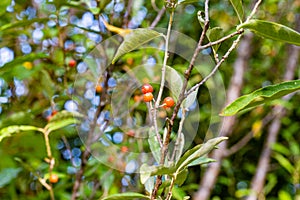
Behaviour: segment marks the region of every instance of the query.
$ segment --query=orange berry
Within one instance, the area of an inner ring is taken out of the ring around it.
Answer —
[[[166,97],[163,102],[164,108],[169,108],[174,106],[175,104],[175,103],[172,97]]]
[[[56,110],[52,110],[51,116],[53,116],[57,114],[59,112]]]
[[[113,156],[109,156],[108,158],[108,162],[110,162],[111,163],[115,161],[113,160],[115,160]]]
[[[153,94],[149,92],[149,93],[144,94],[143,97],[144,102],[149,102],[153,100]]]
[[[126,61],[128,65],[133,65],[134,61],[134,59],[132,58],[128,58]]]
[[[72,59],[72,60],[69,61],[69,67],[73,68],[74,67],[76,66],[76,61]]]
[[[49,178],[50,183],[57,183],[59,179],[58,175],[55,174],[51,174]]]
[[[135,134],[134,130],[129,130],[126,134],[131,137],[134,137],[135,135]]]
[[[124,152],[128,152],[128,147],[126,146],[122,146],[120,150],[122,151],[120,152],[126,153]]]
[[[141,89],[143,94],[150,93],[154,92],[153,91],[153,87],[149,84],[145,84],[141,87],[143,88]]]
[[[95,89],[96,91],[96,93],[101,93],[103,89],[101,85],[98,84]]]

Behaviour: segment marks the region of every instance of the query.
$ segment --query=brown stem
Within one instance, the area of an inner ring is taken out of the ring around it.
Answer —
[[[167,132],[166,137],[164,141],[163,146],[161,150],[161,154],[160,165],[164,165],[168,150],[168,148],[170,140],[171,133],[173,128],[173,124],[177,115],[184,98],[189,79],[190,79],[191,73],[193,69],[194,65],[194,64],[199,53],[205,37],[206,33],[209,28],[209,17],[208,8],[209,0],[205,0],[205,20],[204,27],[202,32],[197,46],[195,50],[188,68],[185,72],[185,77],[182,88],[181,87],[181,92],[179,96],[176,104],[173,111],[171,119],[168,121],[167,128]],[[159,175],[156,180],[155,186],[152,193],[151,200],[156,198],[157,192],[159,188],[162,183],[162,177],[163,176]]]
[[[161,19],[164,14],[166,10],[164,6],[159,12],[153,22],[151,23],[150,27],[152,30],[155,26],[156,28],[156,26]]]

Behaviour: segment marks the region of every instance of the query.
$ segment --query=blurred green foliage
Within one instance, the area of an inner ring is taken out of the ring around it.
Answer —
[[[112,35],[99,20],[98,14],[105,16],[114,27],[148,28],[158,14],[150,1],[130,1],[133,5],[127,13],[128,1],[100,1],[99,10],[95,1],[43,1],[1,0],[0,5],[0,60],[10,59],[9,54],[13,54],[12,59],[0,64],[0,129],[12,125],[28,125],[43,127],[48,123],[47,118],[54,109],[59,110],[67,109],[66,103],[71,102],[76,78],[85,55],[99,43]],[[38,182],[36,174],[43,176],[48,174],[48,166],[44,159],[47,155],[42,135],[34,132],[22,132],[13,137],[5,138],[0,144],[0,199],[6,200],[21,199],[49,199],[49,192]],[[283,104],[287,109],[287,115],[282,121],[283,126],[280,132],[278,142],[274,145],[271,164],[264,190],[267,199],[292,199],[299,193],[300,153],[299,140],[300,96],[296,95],[288,102]],[[262,127],[261,135],[253,139],[239,151],[225,159],[212,194],[212,199],[238,199],[247,194],[266,135],[267,127]],[[245,83],[241,93],[246,94],[263,86],[281,82],[289,52],[286,44],[255,37],[252,43],[253,53],[249,61],[249,67],[244,77]],[[60,199],[70,199],[75,179],[75,174],[80,165],[80,153],[85,147],[77,134],[77,129],[71,126],[55,131],[50,139],[52,151],[56,160],[54,171],[61,178],[54,186],[55,198]],[[129,191],[143,193],[145,187],[140,183],[138,174],[122,172],[113,169],[91,158],[85,169],[83,184],[79,191],[81,199],[97,199],[103,196]],[[257,18],[284,24],[290,27],[295,27],[295,13],[299,13],[300,1],[272,1],[264,2],[258,12]],[[204,9],[203,1],[180,5],[175,11],[174,29],[198,41],[201,30],[197,17],[197,12]],[[232,32],[239,21],[229,1],[221,1],[211,0],[210,5],[210,25],[221,27],[226,35]],[[232,128],[232,135],[228,143],[233,144],[251,130],[254,123],[267,115],[272,106],[266,105],[239,116],[237,126]],[[211,101],[207,86],[202,86],[198,95],[200,121],[193,121],[200,125],[192,145],[202,143],[205,139],[210,121]],[[187,179],[182,186],[173,188],[174,199],[180,199],[197,191],[204,167],[192,166]],[[150,57],[147,56],[149,49],[144,51],[134,51],[122,57],[111,71],[114,77],[122,77],[127,68],[132,68]],[[236,58],[235,52],[227,60],[220,69],[224,84],[227,88],[233,70],[232,65]],[[188,64],[186,60],[171,54],[170,64],[179,72],[183,73]],[[147,113],[146,106],[141,104],[135,110],[133,114],[138,122],[142,123]],[[127,137],[123,145],[133,149],[139,148],[139,144]],[[233,40],[229,39],[219,47],[219,54],[223,55]],[[167,27],[169,13],[167,11],[156,27]],[[243,1],[246,17],[250,12],[251,1]],[[193,72],[191,84],[198,82],[201,78],[198,72]],[[71,68],[67,63],[73,59],[77,61],[77,67]],[[141,95],[137,90],[128,104],[135,105],[134,96]],[[156,53],[153,57],[158,61],[162,61],[162,54]],[[112,135],[121,130],[113,129],[108,134]],[[122,169],[127,163],[122,161],[118,163]],[[156,6],[162,9],[163,3],[159,1]],[[112,156],[104,159],[119,159]],[[133,65],[129,58],[135,60]],[[157,91],[159,86],[154,86]]]

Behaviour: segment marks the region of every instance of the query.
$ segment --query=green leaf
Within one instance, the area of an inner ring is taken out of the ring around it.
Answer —
[[[50,98],[53,96],[54,96],[56,90],[55,89],[55,84],[52,79],[48,71],[46,70],[41,70],[39,74],[40,76],[40,85],[38,85],[42,88],[39,88],[43,91],[44,95],[45,95]]]
[[[243,21],[244,13],[243,4],[242,6],[242,1],[240,0],[230,0],[230,2],[232,5],[235,11],[236,12],[240,22],[242,23]]]
[[[240,28],[248,29],[259,35],[263,37],[288,43],[293,44],[300,46],[300,33],[288,27],[281,24],[276,23],[267,21],[253,19],[248,22],[244,23],[237,27],[237,29],[242,29]]]
[[[125,193],[111,195],[107,197],[102,199],[103,200],[131,200],[135,198],[144,199],[150,199],[150,197],[139,193],[129,192]]]
[[[0,68],[0,75],[4,74],[3,73],[11,70],[11,68],[22,64],[25,62],[31,62],[38,59],[41,59],[49,57],[47,54],[43,53],[30,53],[30,54],[14,58],[12,61],[7,63]]]
[[[16,126],[18,125],[12,125],[14,126],[9,126],[1,129],[0,132],[0,143],[4,138],[9,137],[10,137],[14,134],[22,131],[40,131],[41,129],[37,127],[33,126],[25,125]]]
[[[178,99],[179,96],[182,88],[183,82],[183,78],[176,70],[169,66],[166,66],[166,76],[165,78],[169,88],[173,95]]]
[[[158,141],[156,135],[154,128],[155,127],[151,127],[149,130],[149,136],[148,141],[151,152],[153,155],[157,163],[158,162],[159,164],[161,155],[160,152],[160,146]]]
[[[145,189],[148,193],[149,194],[151,195],[154,188],[155,182],[155,177],[154,176],[149,178],[148,179],[144,184]]]
[[[197,97],[198,90],[199,88],[196,89],[196,90],[189,94],[185,100],[183,101],[182,106],[185,108],[189,108],[195,101]]]
[[[293,198],[290,194],[289,192],[282,190],[281,189],[278,193],[278,199],[281,200],[292,200]]]
[[[254,107],[272,100],[277,99],[281,97],[296,91],[300,89],[300,80],[297,80],[293,81],[289,81],[274,85],[267,86],[263,88],[257,90],[249,94],[240,97],[226,107],[224,109],[221,113],[220,115],[223,116],[229,116],[234,115],[240,111],[249,108]]]
[[[195,160],[205,155],[215,148],[216,145],[225,140],[229,138],[226,137],[219,137],[208,140],[206,143],[198,145],[191,149],[186,152],[181,158],[176,165],[176,170],[179,171],[183,170],[185,168]]]
[[[290,161],[282,155],[278,153],[274,153],[273,156],[279,163],[279,164],[291,174],[294,170],[294,168]]]
[[[81,114],[77,112],[71,112],[64,110],[61,111],[57,113],[51,118],[49,122],[59,121],[67,118],[81,118],[85,117]]]
[[[131,30],[131,32],[126,35],[125,34],[124,40],[118,49],[112,61],[113,65],[117,60],[117,59],[121,57],[123,55],[138,48],[142,45],[148,42],[157,37],[163,35],[160,33],[150,29],[145,29],[141,28],[139,29],[135,29]]]
[[[184,148],[185,140],[184,135],[185,134],[182,133],[178,134],[178,138],[177,139],[175,149],[176,147],[175,162],[177,162],[179,160],[182,154]]]
[[[4,15],[6,13],[6,9],[8,5],[9,6],[11,2],[10,0],[2,0],[0,3],[0,16]]]
[[[52,60],[54,60],[57,65],[61,67],[62,66],[64,65],[64,53],[62,49],[58,48],[56,48],[53,52],[52,56]]]
[[[46,125],[45,129],[47,129],[49,133],[55,130],[57,130],[64,127],[69,125],[81,123],[80,122],[78,119],[74,118],[66,118],[68,119],[63,119],[59,121],[57,121],[51,122]]]
[[[220,27],[215,27],[211,29],[208,29],[207,34],[207,36],[210,42],[213,42],[218,40],[222,38],[224,35],[223,29]],[[217,51],[221,44],[217,44],[217,45],[212,46],[212,48],[214,52],[214,54],[217,54]]]
[[[3,169],[0,173],[0,188],[2,188],[6,185],[10,183],[12,180],[16,178],[18,174],[21,170],[21,168],[5,168],[7,169]]]
[[[19,27],[23,29],[24,29],[24,26],[26,26],[36,22],[41,23],[45,22],[50,19],[46,18],[36,18],[34,19],[28,20],[18,21],[20,22],[6,24],[0,27],[0,31],[8,30],[9,29]]]
[[[209,158],[205,157],[201,157],[191,162],[188,166],[188,167],[193,166],[201,165],[206,164],[217,161],[214,159]]]
[[[144,184],[151,176],[151,171],[153,171],[154,167],[152,166],[150,166],[144,163],[140,168],[140,179],[142,184]]]
[[[178,0],[178,4],[177,2],[178,5],[183,4],[188,4],[192,3],[199,2],[199,0]]]
[[[180,186],[184,183],[188,176],[188,169],[185,169],[181,171],[180,170],[179,174],[176,175],[176,177],[175,184],[179,186]]]
[[[175,165],[173,164],[167,167],[168,166],[148,166],[147,164],[143,164],[140,169],[141,176],[140,178],[142,183],[145,183],[151,176],[160,175],[168,175],[173,176],[173,175],[176,171]]]

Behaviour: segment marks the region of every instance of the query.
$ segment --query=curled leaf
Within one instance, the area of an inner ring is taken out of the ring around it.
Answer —
[[[271,85],[257,90],[249,94],[240,97],[226,107],[224,109],[221,113],[220,115],[223,116],[229,116],[237,114],[239,112],[248,108],[254,107],[259,105],[281,97],[296,91],[300,89],[300,80],[297,80],[293,81],[289,81],[274,85]]]

